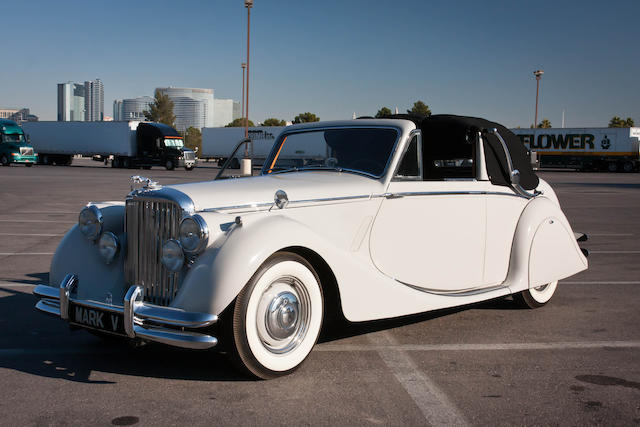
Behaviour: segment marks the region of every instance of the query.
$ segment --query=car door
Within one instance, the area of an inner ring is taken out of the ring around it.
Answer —
[[[423,171],[422,162],[421,136],[417,133],[409,143],[393,179],[389,185],[373,225],[370,238],[370,252],[373,263],[384,274],[407,285],[435,293],[460,293],[483,287],[486,235],[486,196],[478,191],[478,183],[474,177],[473,157],[469,148],[469,158],[440,159],[425,159]]]

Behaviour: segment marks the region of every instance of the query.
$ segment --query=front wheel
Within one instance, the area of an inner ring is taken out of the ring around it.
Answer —
[[[167,159],[165,165],[166,170],[173,170],[175,168],[175,164],[174,163],[171,159]]]
[[[319,277],[311,265],[299,255],[287,252],[279,252],[267,260],[252,277],[237,297],[233,313],[233,361],[247,372],[259,378],[268,379],[284,375],[293,371],[306,359],[316,342],[322,325],[323,307],[323,295]]]
[[[0,164],[3,166],[9,166],[10,164],[10,163],[6,155],[2,155],[0,158]]]
[[[30,167],[34,165],[31,163],[25,163],[26,168],[27,167]]]
[[[554,294],[558,284],[558,281],[554,281],[534,288],[530,288],[526,290],[514,295],[514,301],[524,308],[538,308],[544,306],[551,298]]]

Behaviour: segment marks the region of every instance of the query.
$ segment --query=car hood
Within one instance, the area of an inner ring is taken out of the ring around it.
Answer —
[[[280,189],[286,192],[290,201],[308,201],[320,199],[325,199],[369,196],[383,191],[383,185],[380,181],[351,173],[327,171],[316,172],[306,171],[258,176],[254,177],[232,179],[168,186],[185,194],[192,200],[196,211],[219,208],[268,203],[273,203],[275,192]]]

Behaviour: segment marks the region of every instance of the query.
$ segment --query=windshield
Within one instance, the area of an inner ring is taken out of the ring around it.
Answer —
[[[183,141],[182,139],[174,138],[165,138],[164,142],[166,147],[175,147],[179,148],[183,147]]]
[[[24,136],[23,134],[3,134],[2,136],[2,140],[3,142],[12,143],[20,143],[25,141]]]
[[[263,174],[300,170],[331,170],[354,171],[377,177],[382,175],[392,154],[398,135],[398,130],[387,128],[337,128],[288,134],[278,140],[264,166]]]

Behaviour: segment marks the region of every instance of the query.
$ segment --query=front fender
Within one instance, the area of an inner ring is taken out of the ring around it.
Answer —
[[[509,267],[509,271],[506,282],[512,293],[518,292],[568,277],[586,269],[588,264],[576,242],[571,226],[557,203],[544,196],[539,196],[529,202],[525,208],[518,222],[513,242]]]
[[[50,285],[58,287],[66,274],[73,273],[79,277],[78,298],[104,302],[108,292],[115,301],[122,301],[126,289],[124,275],[124,248],[126,244],[124,233],[124,215],[125,209],[123,204],[100,204],[99,207],[103,215],[104,222],[102,231],[112,231],[118,238],[121,245],[119,253],[114,261],[108,265],[100,257],[96,243],[85,238],[76,223],[63,237],[55,252],[51,262],[49,280]]]
[[[266,217],[262,216],[257,217],[245,216],[241,226],[234,226],[226,235],[221,237],[201,255],[190,268],[172,305],[187,311],[220,314],[235,298],[263,262],[272,254],[284,248],[292,246],[303,246],[315,251],[321,256],[328,252],[328,243],[306,226],[286,216],[272,214]]]

